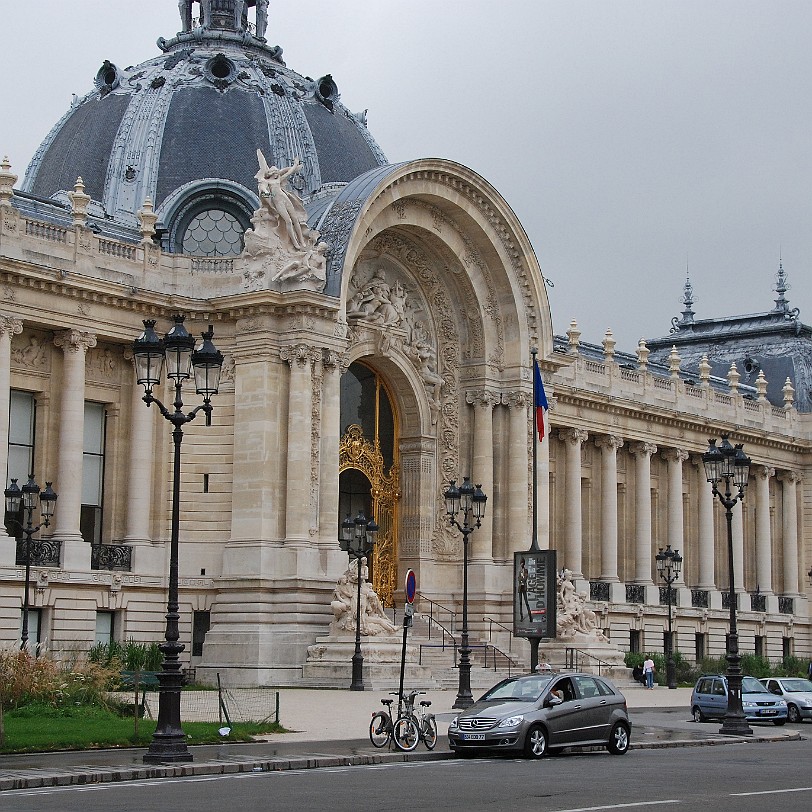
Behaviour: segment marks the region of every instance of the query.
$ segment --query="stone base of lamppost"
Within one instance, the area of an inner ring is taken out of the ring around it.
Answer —
[[[728,711],[723,720],[722,726],[719,730],[720,734],[728,735],[745,736],[753,735],[753,731],[748,724],[744,715],[743,711]]]
[[[190,762],[194,759],[187,746],[186,737],[181,727],[180,715],[181,683],[182,679],[180,674],[162,672],[157,676],[160,683],[158,723],[148,751],[143,757],[143,763],[169,763]]]

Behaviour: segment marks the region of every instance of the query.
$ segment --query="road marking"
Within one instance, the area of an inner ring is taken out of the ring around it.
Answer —
[[[678,804],[684,801],[677,799],[668,799],[670,800],[649,801],[587,807],[557,810],[555,812],[598,812],[602,810],[624,809],[634,807],[644,807],[669,804]]]
[[[746,796],[750,796],[767,795],[787,793],[798,792],[812,791],[812,787],[800,787],[798,788],[792,788],[776,790],[762,791],[735,793],[731,793],[731,796],[741,797]]]

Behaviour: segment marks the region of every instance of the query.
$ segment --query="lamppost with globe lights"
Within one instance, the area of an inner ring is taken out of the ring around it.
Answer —
[[[735,735],[752,735],[753,731],[747,723],[742,704],[742,675],[738,642],[732,525],[732,508],[743,499],[749,478],[750,460],[744,453],[742,443],[732,447],[727,435],[723,433],[721,444],[718,448],[714,439],[709,440],[709,448],[702,458],[707,480],[712,486],[713,494],[718,497],[726,512],[728,552],[730,629],[727,638],[727,664],[726,677],[728,688],[728,705],[720,733]],[[718,487],[723,479],[723,491]]]
[[[30,600],[29,584],[30,576],[32,536],[43,527],[48,527],[55,510],[57,495],[53,490],[51,482],[46,482],[46,489],[42,493],[31,472],[28,482],[21,488],[17,485],[17,479],[12,478],[9,486],[4,492],[6,516],[6,522],[15,524],[20,527],[25,537],[25,567],[23,609],[21,633],[21,650],[27,649],[28,633],[28,620]],[[33,525],[33,515],[38,494],[40,499],[42,522],[36,526]],[[25,513],[25,525],[17,519],[21,505]]]
[[[463,485],[457,487],[455,480],[451,480],[444,495],[449,523],[457,528],[463,535],[463,603],[458,692],[453,708],[464,709],[473,704],[470,682],[470,674],[471,668],[468,629],[468,542],[470,534],[481,525],[481,521],[484,516],[487,498],[478,484],[475,488],[471,483],[469,477],[464,477]],[[456,517],[461,513],[462,524]]]
[[[368,520],[363,513],[359,513],[354,520],[348,516],[342,523],[342,535],[340,543],[341,549],[347,552],[350,559],[357,561],[357,588],[355,648],[352,660],[352,674],[350,690],[357,691],[364,691],[363,672],[363,657],[360,640],[361,630],[361,609],[362,559],[369,557],[373,550],[379,528],[374,519]]]
[[[667,647],[666,653],[667,661],[666,671],[668,689],[677,689],[676,674],[676,668],[673,654],[672,609],[672,586],[679,577],[683,560],[678,550],[672,550],[670,544],[664,550],[660,549],[659,553],[655,556],[659,576],[666,583],[668,615],[668,624]]]
[[[200,411],[204,411],[207,426],[211,426],[211,396],[218,393],[223,356],[212,344],[213,331],[211,327],[202,334],[203,344],[195,350],[195,340],[184,327],[184,316],[174,315],[174,325],[161,341],[154,330],[155,320],[144,320],[144,331],[133,344],[137,384],[145,386],[144,401],[148,407],[154,403],[162,416],[175,427],[172,434],[174,445],[172,511],[165,642],[159,646],[164,656],[162,670],[159,674],[159,711],[156,729],[148,751],[142,759],[147,763],[192,761],[181,725],[180,702],[183,680],[179,656],[185,646],[179,642],[178,563],[181,446],[184,425],[194,420]],[[154,388],[160,384],[164,363],[169,380],[173,382],[175,393],[172,411],[152,394]],[[187,413],[183,412],[182,386],[193,375],[195,381],[196,393],[203,396],[203,403]]]

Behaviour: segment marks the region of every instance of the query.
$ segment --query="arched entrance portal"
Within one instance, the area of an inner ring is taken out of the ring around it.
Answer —
[[[339,524],[346,515],[354,516],[360,511],[377,522],[380,528],[370,567],[371,583],[385,606],[392,606],[397,570],[398,551],[397,534],[397,502],[399,498],[399,473],[397,455],[397,422],[391,399],[382,380],[374,370],[362,363],[355,362],[341,378],[341,419],[342,435],[339,451]]]

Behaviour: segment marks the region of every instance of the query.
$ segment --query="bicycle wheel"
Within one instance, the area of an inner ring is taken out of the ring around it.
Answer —
[[[396,745],[400,750],[408,752],[415,749],[420,739],[420,734],[416,723],[413,718],[406,716],[401,716],[396,721],[394,725],[394,740]]]
[[[378,748],[382,748],[388,745],[391,737],[391,720],[388,714],[383,711],[378,711],[373,715],[369,729],[369,737],[372,744]]]
[[[433,750],[436,745],[438,737],[438,730],[434,715],[424,717],[422,729],[422,738],[424,743],[428,750]]]

